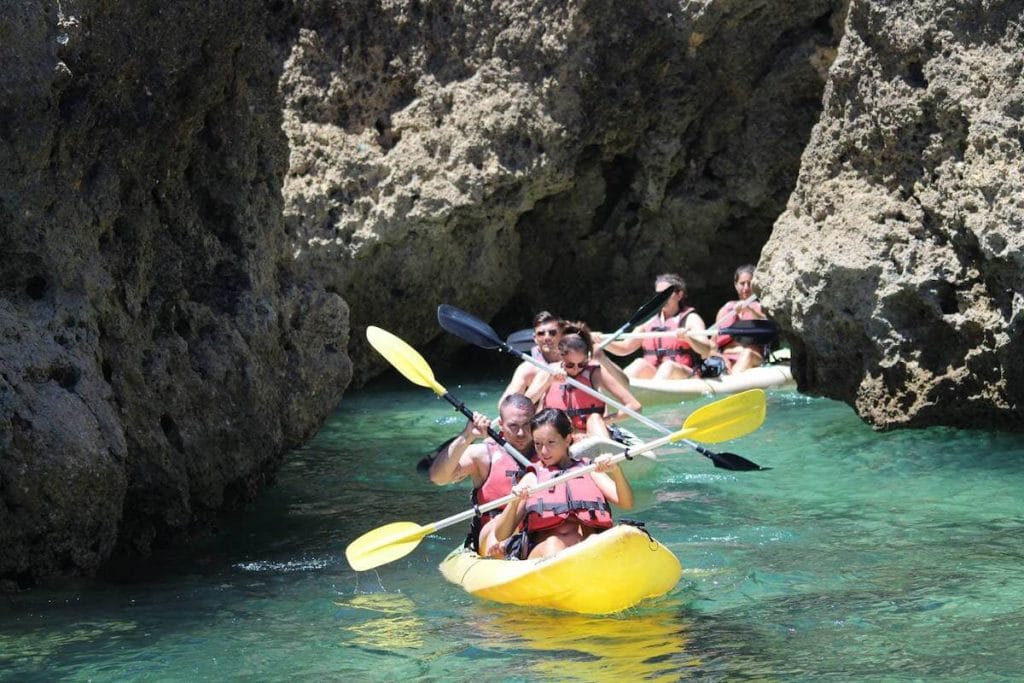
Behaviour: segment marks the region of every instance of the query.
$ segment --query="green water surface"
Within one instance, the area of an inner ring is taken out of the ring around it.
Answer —
[[[710,461],[684,448],[663,454],[655,471],[634,483],[638,505],[627,516],[641,519],[684,563],[683,579],[669,595],[613,617],[590,617],[498,605],[474,599],[441,578],[436,565],[464,534],[462,525],[427,538],[410,555],[373,571],[356,575],[343,560],[346,544],[369,529],[398,519],[425,524],[466,509],[468,484],[436,488],[415,471],[415,463],[428,448],[460,430],[465,420],[427,390],[395,382],[349,394],[315,440],[289,457],[276,483],[247,511],[224,521],[218,533],[139,566],[126,580],[82,582],[0,596],[0,678],[7,680],[158,681],[248,680],[625,681],[641,680],[1024,681],[1024,440],[1015,435],[944,429],[875,434],[844,405],[791,393],[770,393],[766,423],[752,436],[718,446],[775,469],[740,474],[712,468]],[[493,412],[500,381],[447,386],[471,407]],[[648,408],[649,417],[677,427],[697,403]],[[627,423],[640,437],[656,436],[641,424]],[[580,580],[601,581],[600,570]]]

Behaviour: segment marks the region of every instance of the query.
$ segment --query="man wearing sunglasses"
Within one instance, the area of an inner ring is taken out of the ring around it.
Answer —
[[[530,351],[534,359],[550,364],[561,360],[559,345],[565,330],[565,322],[557,316],[547,311],[542,311],[535,315],[533,320],[534,340],[535,344]],[[516,369],[511,380],[499,400],[499,407],[507,395],[518,393],[525,393],[536,377],[538,370],[536,366],[524,360]]]

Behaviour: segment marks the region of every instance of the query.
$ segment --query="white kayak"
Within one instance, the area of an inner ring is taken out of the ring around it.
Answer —
[[[644,405],[685,401],[702,397],[732,394],[752,389],[795,389],[796,385],[789,364],[772,364],[749,369],[737,374],[705,379],[697,378],[666,380],[630,378],[629,392]]]
[[[614,455],[624,452],[629,446],[614,440],[591,436],[587,436],[582,440],[575,443],[570,447],[570,452],[574,458],[587,458],[592,460],[599,455],[606,453]],[[633,478],[640,477],[648,474],[655,469],[657,458],[655,451],[649,451],[638,454],[632,459],[628,459],[620,463],[626,474]],[[640,441],[634,437],[636,444]]]

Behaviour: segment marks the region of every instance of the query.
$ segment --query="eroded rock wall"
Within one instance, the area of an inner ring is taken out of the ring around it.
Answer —
[[[797,185],[765,248],[758,275],[768,305],[791,332],[795,345],[795,373],[803,390],[847,401],[869,422],[881,428],[933,424],[1020,429],[1024,422],[1024,336],[1024,148],[1024,2],[887,2],[852,0],[845,35],[830,73],[823,113],[804,156]]]
[[[274,20],[261,5],[243,2],[186,3],[68,1],[6,3],[0,11],[0,294],[0,578],[30,579],[50,574],[92,572],[120,545],[140,551],[247,497],[272,474],[283,452],[309,435],[336,404],[351,374],[346,353],[349,314],[342,299],[293,271],[282,218],[281,186],[288,156],[277,89],[282,64],[265,37]]]
[[[843,3],[825,0],[798,3],[740,0],[627,2],[511,0],[484,3],[402,0],[378,3],[300,2],[282,86],[291,160],[284,189],[286,222],[303,265],[352,304],[352,355],[358,369],[373,363],[362,336],[367,323],[386,327],[418,346],[440,334],[433,311],[442,301],[521,326],[541,307],[589,320],[595,327],[620,322],[650,296],[654,274],[679,270],[689,281],[693,300],[709,317],[731,293],[731,272],[740,263],[755,260],[793,186],[802,151],[820,111],[825,74],[841,30]]]

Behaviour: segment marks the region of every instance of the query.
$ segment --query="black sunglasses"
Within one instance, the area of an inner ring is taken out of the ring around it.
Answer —
[[[562,360],[562,364],[565,369],[571,369],[576,368],[583,369],[589,364],[589,360],[587,360],[577,363]]]

